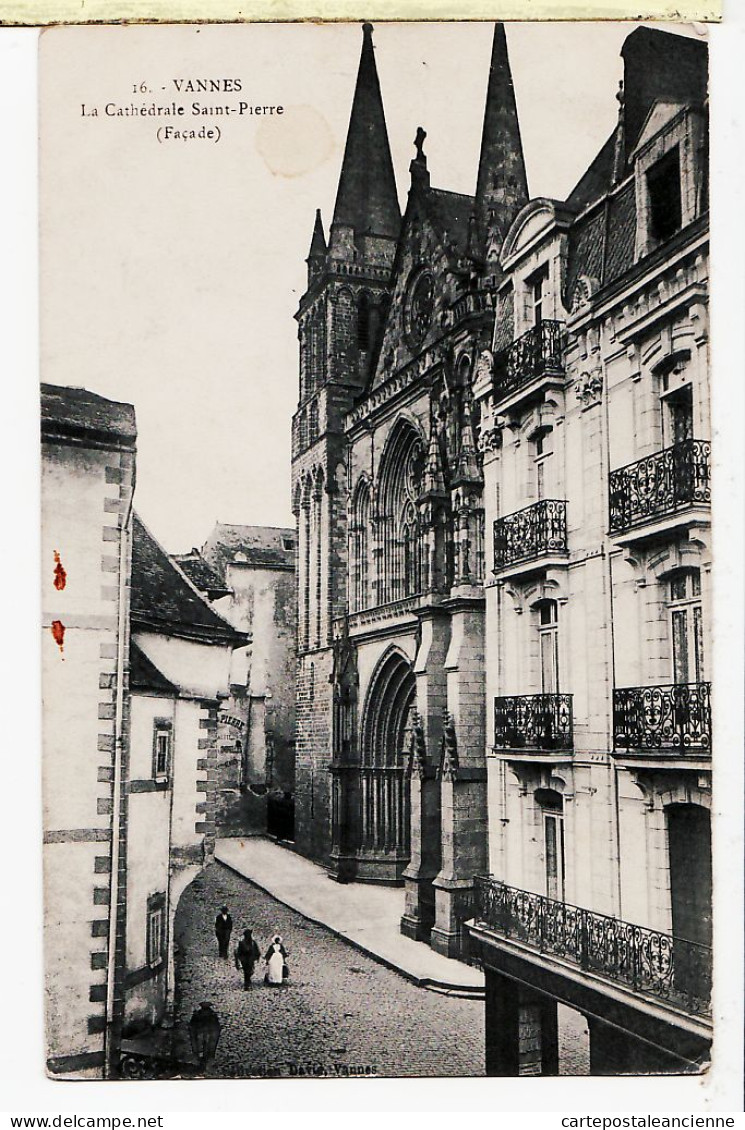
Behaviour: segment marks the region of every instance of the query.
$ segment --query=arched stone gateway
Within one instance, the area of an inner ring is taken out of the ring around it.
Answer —
[[[356,671],[352,678],[348,666],[337,672],[335,726],[338,741],[333,765],[332,858],[338,878],[399,884],[410,857],[410,787],[408,764],[411,719],[415,700],[415,679],[411,664],[399,650],[391,649],[381,661],[373,677],[358,732],[354,716],[356,700]]]

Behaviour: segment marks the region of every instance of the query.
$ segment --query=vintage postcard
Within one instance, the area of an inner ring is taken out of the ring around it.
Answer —
[[[712,807],[708,52],[705,32],[694,24],[358,23],[50,28],[40,38],[45,969],[47,1072],[59,1079],[502,1077],[704,1074],[712,1061]]]

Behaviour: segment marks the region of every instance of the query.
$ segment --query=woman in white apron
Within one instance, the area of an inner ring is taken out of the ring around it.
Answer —
[[[266,953],[265,957],[266,967],[265,982],[270,985],[281,986],[285,979],[286,959],[286,952],[283,946],[281,937],[278,934],[273,940]]]

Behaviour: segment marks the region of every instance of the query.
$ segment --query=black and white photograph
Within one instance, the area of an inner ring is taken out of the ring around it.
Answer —
[[[346,1079],[485,1077],[707,1076],[718,1049],[712,998],[713,789],[708,46],[704,25],[660,23],[359,23],[53,27],[40,34],[40,233],[44,963],[46,1073],[56,1080]]]

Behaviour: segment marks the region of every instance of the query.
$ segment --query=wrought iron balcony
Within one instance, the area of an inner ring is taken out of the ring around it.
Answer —
[[[710,501],[710,441],[687,439],[610,473],[609,486],[609,525],[611,534],[621,533],[639,524],[668,516],[695,505],[708,505]]]
[[[528,751],[564,751],[573,749],[572,694],[538,694],[537,695],[496,697],[494,701],[494,747],[504,749],[524,749]]]
[[[506,885],[490,877],[476,877],[475,922],[505,939],[512,939],[536,951],[562,960],[641,995],[662,1001],[693,1015],[704,1017],[709,1015],[712,973],[710,947]]]
[[[709,755],[711,748],[711,683],[704,682],[683,684],[615,689],[613,702],[615,750],[638,750],[685,755]]]
[[[553,320],[543,320],[514,341],[510,346],[496,355],[494,363],[494,379],[495,399],[501,400],[520,388],[542,376],[564,376],[563,352],[565,339],[565,323]]]
[[[532,505],[495,521],[493,529],[494,537],[494,571],[497,572],[509,566],[531,561],[545,555],[565,554],[567,550],[566,502],[562,500],[542,500]]]

